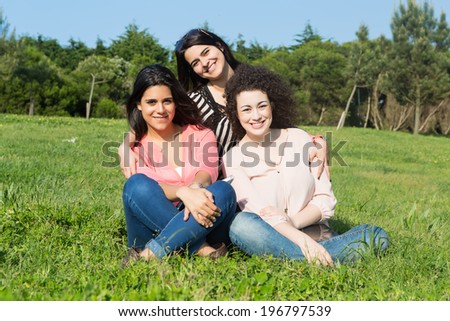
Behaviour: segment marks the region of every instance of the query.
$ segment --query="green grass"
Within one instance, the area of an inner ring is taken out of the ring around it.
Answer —
[[[332,132],[331,148],[341,141],[348,141],[339,152],[348,166],[341,166],[333,158],[332,177],[338,204],[331,226],[341,233],[362,222],[382,226],[390,234],[391,246],[383,257],[370,256],[355,265],[321,268],[301,262],[244,256],[237,248],[216,262],[202,258],[173,256],[158,262],[136,262],[126,269],[120,268],[121,261],[126,253],[126,229],[121,200],[124,179],[117,164],[112,167],[116,148],[121,140],[128,127],[125,120],[112,120],[17,116],[4,114],[0,116],[1,204],[0,229],[0,299],[5,300],[450,300],[449,272],[450,144],[448,137],[422,136],[367,129],[346,128],[336,132],[333,128],[306,128],[313,133]]]

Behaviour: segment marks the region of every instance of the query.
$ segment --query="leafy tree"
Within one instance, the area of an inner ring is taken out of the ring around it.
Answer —
[[[257,60],[262,58],[273,50],[266,45],[260,45],[257,41],[251,42],[249,46],[246,46],[246,42],[243,38],[243,34],[239,34],[238,39],[236,43],[231,46],[236,48],[235,49],[236,56],[240,61],[250,63]]]
[[[413,130],[416,135],[420,130],[422,113],[425,105],[438,103],[447,95],[450,89],[450,81],[448,71],[448,61],[444,56],[449,49],[450,33],[443,11],[439,21],[435,18],[432,6],[427,1],[421,5],[412,0],[408,0],[407,6],[400,4],[392,19],[391,28],[393,35],[392,65],[390,75],[391,86],[399,103],[414,107],[414,123]]]
[[[109,50],[105,45],[103,40],[99,38],[98,38],[96,42],[96,46],[94,50],[94,54],[97,55],[107,55],[109,51]]]
[[[27,45],[34,46],[41,52],[44,54],[57,65],[63,68],[67,66],[67,56],[66,49],[62,47],[56,39],[52,39],[46,38],[41,35],[39,35],[36,40],[30,37],[21,37],[27,44]]]
[[[353,89],[347,102],[346,108],[341,117],[338,128],[343,126],[345,121],[346,115],[354,99],[355,93],[358,92],[358,97],[362,94],[367,100],[367,110],[364,119],[364,127],[367,127],[370,119],[372,125],[378,129],[383,129],[383,122],[378,105],[381,89],[387,74],[387,57],[390,47],[390,43],[386,38],[382,36],[372,41],[369,40],[369,30],[367,26],[362,23],[356,33],[357,40],[348,44],[348,60],[347,69],[350,85]],[[362,119],[357,120],[362,122]]]
[[[336,112],[342,104],[343,91],[346,87],[345,78],[345,57],[338,44],[332,42],[310,41],[291,51],[286,48],[280,48],[269,53],[253,63],[263,65],[278,73],[289,82],[294,91],[297,106],[300,111],[300,121],[305,124],[319,124],[328,117],[328,121],[336,117]],[[330,116],[324,114],[327,111],[331,111]]]
[[[290,81],[294,84],[299,83],[301,90],[305,93],[308,98],[308,105],[318,117],[316,124],[320,124],[324,118],[326,111],[334,110],[343,104],[343,93],[346,87],[345,74],[345,57],[340,51],[339,47],[336,43],[330,42],[310,41],[293,51],[290,55],[292,70],[300,70],[296,78]]]
[[[88,88],[87,84],[89,83],[89,96],[88,101],[86,104],[86,118],[89,119],[94,93],[94,89],[96,85],[108,83],[110,86],[105,87],[106,91],[111,87],[111,83],[114,79],[118,79],[118,83],[121,88],[126,84],[126,78],[130,64],[123,59],[118,57],[110,58],[103,56],[91,55],[79,64],[75,74],[78,79],[83,79],[86,84],[86,88]]]
[[[306,24],[304,29],[302,33],[298,34],[296,34],[294,40],[297,44],[291,47],[291,49],[295,49],[301,46],[302,45],[307,43],[311,41],[322,41],[323,39],[318,33],[316,29],[315,31],[309,21]]]
[[[120,36],[118,40],[113,40],[110,48],[112,56],[118,56],[129,62],[131,62],[134,67],[132,71],[134,74],[143,67],[148,64],[156,63],[163,64],[169,63],[168,62],[169,51],[161,46],[153,36],[148,33],[146,29],[140,31],[137,25],[131,24],[127,26],[124,34]]]
[[[59,90],[63,82],[61,70],[47,57],[34,46],[25,45],[21,40],[14,43],[13,49],[4,57],[10,65],[7,77],[8,81],[1,84],[0,89],[0,94],[2,102],[2,111],[19,113],[23,113],[28,105],[28,112],[31,116],[36,113],[43,114],[47,114],[49,110],[57,110],[60,108],[58,103],[60,96]]]
[[[97,107],[95,108],[93,112],[93,116],[99,118],[120,118],[124,116],[122,110],[118,107],[117,103],[112,100],[108,98],[102,98],[98,103]]]
[[[7,40],[9,32],[10,24],[8,23],[6,18],[3,13],[3,9],[1,7],[0,10],[0,40],[3,41]]]
[[[65,63],[63,67],[73,71],[76,67],[77,69],[78,64],[92,54],[93,50],[87,47],[85,43],[80,41],[75,41],[72,37],[69,41],[69,46],[65,47]]]
[[[210,26],[208,21],[206,20],[205,20],[202,25],[199,26],[199,28],[204,29],[204,30],[213,32],[213,31]]]
[[[10,25],[7,20],[3,13],[3,11],[0,7],[0,79],[5,82],[11,74],[12,62],[17,42],[15,38],[15,33],[14,31],[10,33]]]

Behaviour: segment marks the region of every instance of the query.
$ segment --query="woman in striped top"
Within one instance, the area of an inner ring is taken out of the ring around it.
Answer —
[[[234,145],[234,139],[230,123],[225,112],[225,108],[226,102],[224,97],[225,85],[234,73],[234,71],[240,63],[235,59],[228,45],[219,37],[213,33],[202,29],[192,29],[181,38],[176,44],[175,52],[177,61],[178,77],[182,85],[199,108],[204,121],[215,133],[218,141],[218,148],[220,157]]]

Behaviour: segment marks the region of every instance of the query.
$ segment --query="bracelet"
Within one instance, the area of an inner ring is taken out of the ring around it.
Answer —
[[[195,184],[196,188],[202,188],[206,187],[201,183],[195,182],[191,183],[189,186],[191,189]]]

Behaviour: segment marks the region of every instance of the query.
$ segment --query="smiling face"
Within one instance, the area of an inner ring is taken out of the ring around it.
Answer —
[[[223,52],[218,48],[212,45],[194,45],[186,50],[184,55],[185,59],[197,75],[203,78],[210,80],[218,80],[225,75],[230,67],[224,56]]]
[[[264,137],[270,130],[270,126],[272,122],[272,107],[267,94],[259,90],[255,90],[251,91],[244,91],[239,93],[236,97],[237,115],[241,125],[246,132],[246,134],[251,140],[260,142],[263,141]]]
[[[171,134],[174,130],[173,119],[175,115],[175,111],[176,107],[172,95],[170,88],[164,85],[159,85],[157,86],[152,86],[147,88],[137,105],[137,107],[142,113],[142,115],[148,126],[148,134],[154,133],[161,137],[164,137]]]

